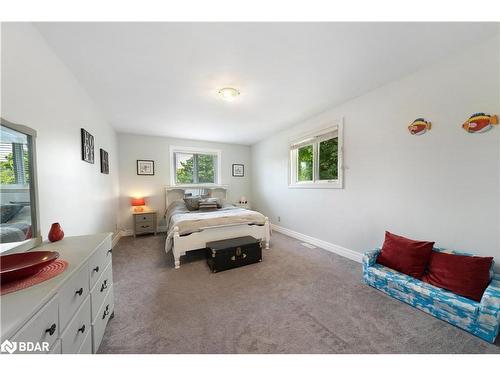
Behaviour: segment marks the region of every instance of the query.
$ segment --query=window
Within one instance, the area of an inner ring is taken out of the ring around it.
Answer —
[[[313,181],[313,145],[308,145],[298,148],[297,155],[297,180],[300,182],[309,181]]]
[[[2,198],[0,203],[2,216],[0,227],[0,252],[10,252],[16,250],[27,250],[41,243],[41,239],[38,226],[38,214],[36,196],[35,142],[36,132],[26,126],[11,123],[1,118],[0,135],[0,194]]]
[[[195,185],[220,184],[220,151],[216,150],[207,150],[175,147],[171,149],[171,158],[172,162],[171,175],[171,181],[172,185]]]
[[[290,143],[290,187],[307,188],[342,188],[342,173],[341,158],[342,146],[341,144],[342,128],[340,123],[329,128],[316,131],[303,136]]]

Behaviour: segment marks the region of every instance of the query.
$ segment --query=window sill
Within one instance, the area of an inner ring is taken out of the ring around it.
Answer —
[[[17,192],[22,192],[26,191],[29,192],[29,185],[15,184],[1,184],[0,186],[2,193]]]
[[[181,189],[186,188],[227,188],[227,185],[220,184],[216,183],[202,183],[198,184],[173,184],[167,187],[172,188],[177,188]]]
[[[338,182],[319,182],[317,183],[300,183],[290,184],[289,183],[288,188],[293,189],[343,189],[342,183]]]

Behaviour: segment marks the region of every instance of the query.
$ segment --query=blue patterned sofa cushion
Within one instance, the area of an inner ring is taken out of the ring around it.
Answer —
[[[444,289],[429,284],[376,263],[376,259],[381,249],[376,249],[363,254],[363,279],[367,284],[380,290],[393,297],[398,299],[434,316],[461,328],[492,343],[498,334],[500,322],[500,275],[491,273],[492,279],[482,298],[480,303],[458,295]],[[446,252],[470,256],[471,254],[460,253],[445,249],[434,249],[435,251]]]

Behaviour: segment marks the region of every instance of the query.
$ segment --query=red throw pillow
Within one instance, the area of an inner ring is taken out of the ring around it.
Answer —
[[[432,252],[434,242],[422,241],[418,241],[399,236],[386,231],[385,236],[385,240],[380,254],[377,259],[377,263],[381,264],[385,266],[418,279],[421,279],[424,273]]]
[[[443,253],[434,251],[432,253],[428,268],[428,272],[424,275],[423,281],[438,287],[446,289],[465,297],[479,302],[490,280],[490,273],[489,273],[493,258],[491,257],[485,257],[469,256]]]

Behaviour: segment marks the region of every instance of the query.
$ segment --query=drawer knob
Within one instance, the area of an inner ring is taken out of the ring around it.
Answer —
[[[105,318],[109,313],[109,305],[106,305],[105,311],[104,311],[102,319],[106,319]]]
[[[83,292],[83,288],[81,288],[74,293],[77,294],[80,296],[82,296]]]
[[[78,329],[79,332],[84,333],[86,328],[85,324],[83,324],[81,328]]]
[[[103,285],[102,283],[100,291],[103,292],[106,288],[107,290],[108,285],[107,287],[107,280],[104,280]]]
[[[97,266],[92,270],[95,272],[99,272],[99,266]]]
[[[107,250],[109,251],[106,253],[111,254],[112,254],[112,249],[109,249],[111,250]]]
[[[54,323],[53,323],[50,328],[46,329],[45,332],[50,334],[48,335],[52,336],[55,332],[56,328],[56,324]]]

